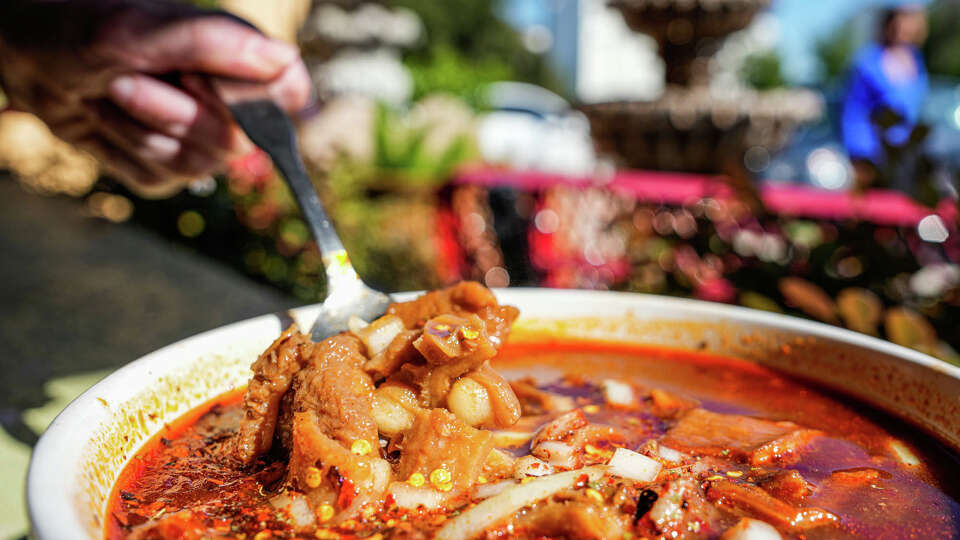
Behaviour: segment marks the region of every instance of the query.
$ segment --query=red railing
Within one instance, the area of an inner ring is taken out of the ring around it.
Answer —
[[[622,195],[632,197],[641,202],[682,206],[707,197],[722,198],[731,196],[732,189],[718,177],[697,174],[631,170],[618,171],[606,182],[599,182],[594,178],[574,177],[536,171],[519,171],[483,166],[464,168],[456,176],[456,182],[490,187],[507,186],[526,191],[537,191],[559,185],[578,187],[602,186]],[[860,194],[820,189],[811,186],[764,182],[759,189],[760,196],[767,209],[776,214],[827,220],[860,220],[888,226],[914,226],[925,216],[936,213],[948,223],[954,223],[957,210],[952,201],[944,200],[934,210],[919,204],[903,193],[891,190],[876,189]]]

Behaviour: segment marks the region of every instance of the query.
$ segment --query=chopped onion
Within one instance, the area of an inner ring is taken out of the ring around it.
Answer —
[[[749,518],[743,518],[733,527],[729,529],[721,536],[721,540],[782,540],[782,536],[774,527],[763,521]]]
[[[499,494],[507,488],[517,483],[513,480],[504,480],[499,482],[484,484],[479,484],[474,486],[472,495],[474,500],[481,500],[489,498]]]
[[[889,439],[888,446],[895,458],[904,465],[910,467],[914,467],[922,464],[922,462],[906,444],[896,439]]]
[[[412,427],[415,419],[413,414],[391,395],[389,389],[383,389],[384,384],[373,393],[371,401],[371,415],[381,433],[390,436],[394,436]]]
[[[315,515],[304,496],[298,493],[284,492],[270,499],[270,504],[279,511],[285,513],[296,530],[300,531],[306,529],[312,529],[315,525]]]
[[[608,464],[608,472],[613,475],[641,482],[651,482],[656,479],[662,467],[660,463],[648,457],[633,451],[623,448],[618,448],[614,453]]]
[[[543,460],[555,467],[561,467],[567,469],[571,469],[576,468],[578,462],[576,454],[576,449],[572,446],[566,443],[554,441],[544,441],[532,449],[530,453]]]
[[[713,467],[710,461],[706,460],[698,460],[692,464],[689,468],[689,470],[692,476],[696,476],[704,474],[710,471]]]
[[[676,450],[668,447],[661,444],[658,447],[658,451],[659,457],[666,461],[673,462],[680,462],[683,458],[683,454]]]
[[[506,431],[501,430],[497,431],[492,431],[494,447],[517,447],[525,444],[533,438],[534,433],[530,432],[512,431]]]
[[[499,448],[493,448],[484,461],[483,467],[484,471],[491,473],[497,476],[509,476],[513,474],[514,467],[516,459],[513,455]]]
[[[633,389],[628,383],[613,379],[606,379],[601,382],[602,392],[607,403],[617,406],[628,407],[633,407],[636,403]]]
[[[397,315],[388,314],[377,319],[368,325],[357,328],[356,330],[351,326],[350,331],[360,339],[364,344],[367,350],[367,356],[372,357],[386,349],[396,336],[400,334],[405,328],[401,319]]]
[[[668,483],[666,489],[660,493],[655,502],[646,515],[659,530],[663,530],[686,519],[697,519],[696,513],[703,510],[698,505],[690,504],[692,498],[694,502],[699,499],[699,486],[696,480],[688,476],[682,476]]]
[[[568,396],[559,395],[551,393],[549,401],[552,409],[557,412],[567,412],[577,407],[574,399]]]
[[[684,493],[682,487],[678,487],[676,483],[673,483],[666,492],[662,493],[650,509],[647,514],[649,518],[657,527],[661,527],[666,524],[680,519],[683,515],[683,497],[675,495]]]
[[[348,320],[348,327],[349,331],[358,337],[360,337],[360,332],[370,324],[368,322],[360,318],[355,315],[351,315]]]
[[[554,467],[532,455],[528,455],[520,458],[515,462],[514,473],[516,477],[521,478],[527,476],[539,477],[548,475],[555,472]]]
[[[532,440],[531,446],[538,446],[542,441],[553,440],[566,440],[578,430],[588,425],[588,422],[581,409],[576,409],[559,416],[543,426],[537,431]]]
[[[404,482],[395,482],[390,485],[389,491],[393,496],[396,503],[399,508],[408,509],[415,509],[422,507],[429,509],[437,509],[441,507],[445,501],[445,494],[429,486],[417,487],[412,486]]]
[[[504,520],[524,507],[551,496],[559,491],[574,486],[581,476],[586,475],[591,482],[598,479],[604,474],[604,466],[595,466],[556,474],[535,479],[525,484],[521,483],[509,487],[499,494],[483,501],[450,520],[440,529],[434,539],[439,540],[467,540],[476,536],[486,529]]]

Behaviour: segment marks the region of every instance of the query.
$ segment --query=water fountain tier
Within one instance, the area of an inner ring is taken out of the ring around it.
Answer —
[[[709,173],[737,173],[742,166],[745,151],[756,146],[760,154],[768,156],[783,146],[797,126],[817,120],[822,114],[823,104],[818,94],[807,90],[783,89],[764,91],[737,89],[722,93],[703,87],[686,88],[673,86],[668,88],[662,97],[653,101],[613,102],[582,106],[589,119],[594,142],[601,153],[617,156],[623,165],[634,168]]]
[[[666,65],[666,81],[668,85],[692,86],[707,83],[709,58],[717,51],[724,38],[730,34],[746,27],[757,13],[769,5],[770,0],[612,0],[609,5],[619,10],[631,30],[649,35],[657,41],[660,53]]]
[[[744,152],[756,145],[769,154],[782,146],[797,125],[815,120],[822,114],[823,104],[818,95],[810,91],[781,89],[761,92],[740,88],[717,89],[709,86],[709,66],[711,58],[719,49],[727,35],[746,27],[758,11],[768,7],[770,0],[611,0],[610,5],[619,10],[632,30],[650,35],[656,40],[666,67],[667,88],[661,97],[653,101],[613,102],[586,105],[582,107],[590,120],[593,136],[599,151],[617,156],[628,167],[710,173],[722,172],[736,174],[742,173]]]

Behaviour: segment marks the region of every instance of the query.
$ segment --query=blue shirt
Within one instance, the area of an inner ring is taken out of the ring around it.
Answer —
[[[890,81],[882,68],[883,47],[878,44],[872,44],[863,48],[857,55],[853,64],[843,105],[842,122],[843,142],[851,158],[866,159],[876,164],[882,164],[885,160],[882,141],[886,140],[890,145],[901,145],[906,142],[919,117],[922,105],[928,93],[928,76],[920,51],[912,47],[918,76],[910,80],[897,82]],[[889,107],[904,120],[899,124],[888,128],[885,132],[871,121],[871,114],[884,107]]]

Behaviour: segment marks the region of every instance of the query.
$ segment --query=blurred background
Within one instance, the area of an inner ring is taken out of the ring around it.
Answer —
[[[270,34],[300,44],[325,108],[301,120],[301,146],[315,182],[364,280],[385,291],[424,289],[472,278],[493,287],[532,286],[620,290],[696,298],[803,316],[890,340],[960,364],[960,252],[957,194],[960,155],[960,0],[913,2],[870,0],[398,0],[223,0],[211,3],[250,18]],[[23,323],[40,304],[43,318],[66,308],[52,299],[75,296],[62,336],[76,340],[92,317],[107,325],[124,316],[153,329],[154,341],[102,331],[77,346],[83,361],[50,348],[51,367],[21,374],[44,391],[5,399],[0,411],[6,433],[29,445],[68,394],[49,381],[84,370],[112,368],[172,339],[260,312],[324,299],[321,259],[291,197],[263,154],[255,152],[231,162],[223,175],[195,183],[178,196],[160,201],[138,199],[101,173],[95,160],[54,138],[38,120],[21,112],[0,113],[0,186],[4,193],[0,237],[3,251],[6,358],[34,355],[47,328]],[[137,272],[137,289],[105,294],[108,284],[76,294],[85,272],[98,273],[90,282],[124,281],[103,268]],[[191,303],[176,312],[162,281],[190,289]],[[135,299],[141,308],[118,314],[109,294]],[[898,46],[917,53],[888,63]],[[54,276],[54,286],[38,287],[41,276]]]
[[[960,343],[955,191],[960,157],[960,1],[932,2],[769,0],[465,0],[452,3],[425,1],[288,0],[275,3],[223,0],[218,5],[252,19],[269,33],[300,44],[326,107],[301,123],[302,146],[314,178],[363,277],[384,290],[423,289],[471,278],[493,286],[544,286],[623,290],[694,297],[807,316],[887,338],[955,362]],[[232,162],[224,175],[198,183],[172,200],[138,200],[101,175],[95,161],[52,137],[37,120],[23,113],[0,112],[0,164],[27,191],[40,196],[70,197],[93,219],[148,228],[305,303],[325,297],[319,257],[295,205],[263,154],[254,153]],[[844,100],[849,98],[857,53],[884,39],[891,7],[918,13],[929,22],[912,37],[929,74],[928,90],[919,97],[911,137],[890,144],[870,180],[859,182],[856,158],[844,144]]]

